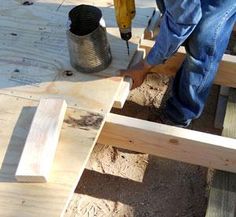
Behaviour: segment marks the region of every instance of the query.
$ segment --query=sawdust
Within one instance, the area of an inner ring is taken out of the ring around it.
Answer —
[[[159,108],[163,97],[163,95],[166,91],[168,86],[166,85],[169,83],[169,79],[167,77],[156,74],[149,74],[146,79],[145,81],[140,87],[133,90],[130,95],[129,100],[143,106],[153,106],[157,108]]]
[[[77,187],[73,197],[64,217],[111,217],[201,217],[205,216],[208,192],[207,189],[207,169],[202,167],[169,160],[145,154],[142,154],[114,148],[109,146],[97,144],[94,149],[86,169]],[[113,112],[146,120],[151,116],[156,114],[156,110],[165,102],[168,88],[169,79],[161,76],[152,74],[148,76],[142,86],[131,92],[129,99],[122,110],[113,109]],[[214,133],[220,133],[213,129],[214,113],[212,108],[216,108],[216,103],[218,87],[214,87],[210,96],[205,110],[200,120],[193,122],[193,129]]]

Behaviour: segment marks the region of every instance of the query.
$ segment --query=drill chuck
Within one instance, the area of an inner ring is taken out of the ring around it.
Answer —
[[[130,40],[132,36],[131,27],[131,26],[127,28],[119,28],[121,39],[125,40],[126,41]]]
[[[127,33],[120,32],[121,38],[126,41],[127,41],[132,37],[132,33],[131,32],[127,32]]]

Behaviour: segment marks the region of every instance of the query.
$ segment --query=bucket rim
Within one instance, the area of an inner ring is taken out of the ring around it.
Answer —
[[[80,37],[87,36],[91,34],[99,28],[100,25],[101,27],[101,21],[104,20],[103,17],[102,10],[99,8],[95,6],[91,5],[83,4],[79,4],[81,5],[78,5],[74,7],[70,10],[68,14],[69,22],[70,22],[68,26],[70,28],[68,28],[71,33],[75,35]],[[72,32],[71,29],[74,24],[73,23],[73,14],[74,12],[74,16],[75,18],[78,13],[79,15],[79,12],[76,13],[76,11],[80,8],[81,8],[84,7],[92,8],[98,12],[97,15],[96,13],[98,19],[97,20],[97,24],[96,22],[97,27],[96,25],[93,31],[92,29],[92,31],[88,33],[83,35],[79,35]]]
[[[88,38],[86,37],[90,36],[95,33],[98,29],[103,28],[103,27],[99,25],[96,29],[89,33],[85,35],[78,35],[70,31],[70,29],[68,29],[65,31],[74,37],[77,38]]]

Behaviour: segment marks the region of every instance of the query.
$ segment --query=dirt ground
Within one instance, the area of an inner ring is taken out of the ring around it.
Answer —
[[[148,217],[201,217],[205,216],[208,195],[207,180],[207,168],[192,165],[144,154],[136,153],[107,146],[97,144],[90,158],[87,168],[84,172],[64,217]],[[164,97],[169,83],[169,79],[158,75],[149,75],[142,86],[132,91],[130,95],[129,99],[122,110],[114,109],[113,112],[146,120],[153,120],[160,105],[162,100],[164,105],[166,97]],[[208,100],[204,113],[199,120],[193,122],[191,128],[201,131],[215,133],[221,133],[213,128],[215,110],[216,106],[218,87],[214,86]]]

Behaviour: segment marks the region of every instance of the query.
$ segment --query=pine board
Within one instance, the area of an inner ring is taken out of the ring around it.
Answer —
[[[106,122],[98,139],[98,143],[115,146],[116,147],[153,155],[184,162],[227,171],[236,172],[236,139],[229,138],[191,130],[151,122],[123,116],[110,113],[106,118]]]
[[[59,99],[53,99],[41,99],[38,106],[31,124],[29,132],[27,136],[23,151],[17,168],[15,178],[16,176],[17,181],[30,183],[34,182],[38,183],[43,182],[47,182],[51,167],[53,162],[59,139],[61,128],[64,120],[64,116],[66,111],[67,105],[65,100]]]
[[[206,217],[236,217],[236,173],[225,172],[217,170],[214,175],[209,197],[208,206],[207,210]],[[233,138],[236,138],[236,92],[234,89],[230,94],[229,100],[227,106],[222,135]]]

